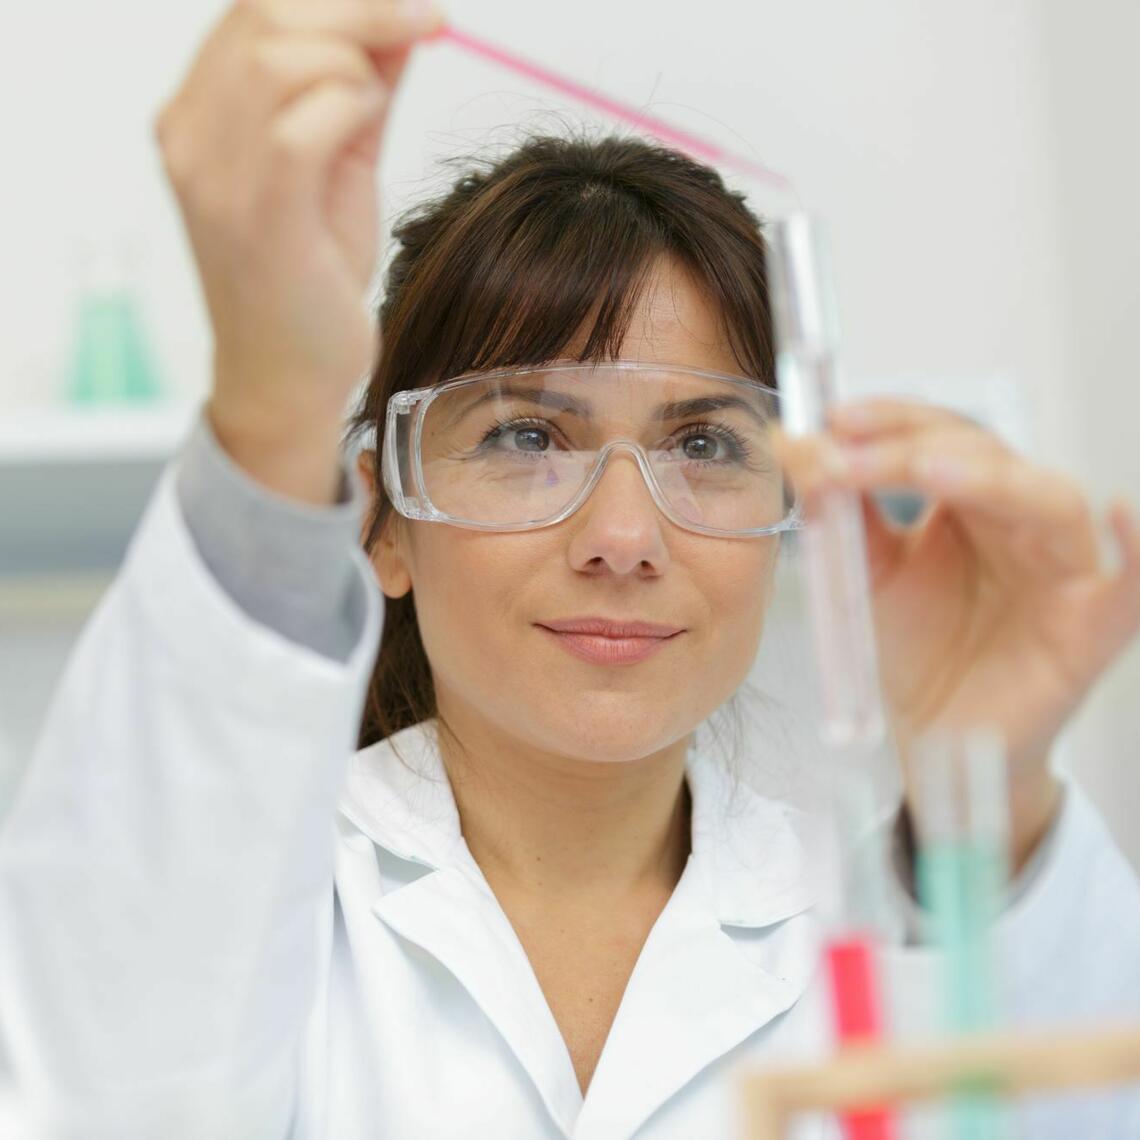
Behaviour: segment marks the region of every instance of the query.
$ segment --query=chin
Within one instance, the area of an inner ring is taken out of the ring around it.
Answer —
[[[700,721],[699,717],[686,717],[678,709],[675,701],[666,697],[649,705],[635,700],[629,692],[617,694],[600,694],[602,699],[571,702],[535,726],[534,742],[549,751],[592,762],[610,764],[634,762],[665,749],[690,733]],[[540,702],[530,708],[542,708]]]

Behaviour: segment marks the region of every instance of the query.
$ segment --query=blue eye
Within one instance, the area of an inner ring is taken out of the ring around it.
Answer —
[[[550,443],[549,434],[540,429],[532,428],[519,428],[514,433],[514,438],[520,450],[541,451],[548,449]]]
[[[746,463],[752,452],[748,444],[737,432],[726,426],[695,424],[685,428],[687,433],[680,439],[679,448],[683,460],[709,466]]]
[[[479,444],[479,451],[489,451],[493,450],[538,455],[544,454],[551,447],[551,433],[543,427],[524,420],[498,422],[485,433]]]

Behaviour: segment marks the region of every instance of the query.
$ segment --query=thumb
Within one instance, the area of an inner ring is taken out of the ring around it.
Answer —
[[[879,505],[871,495],[865,493],[860,495],[871,586],[875,589],[892,574],[901,561],[906,542],[906,536],[887,522]]]
[[[1121,652],[1140,632],[1140,524],[1126,501],[1116,501],[1109,510],[1108,520],[1120,554],[1120,567],[1104,586],[1101,602],[1105,625],[1111,629],[1111,636],[1108,640],[1106,664]]]

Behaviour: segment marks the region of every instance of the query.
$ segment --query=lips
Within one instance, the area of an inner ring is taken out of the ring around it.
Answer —
[[[556,620],[539,624],[539,628],[546,632],[571,654],[592,664],[607,665],[629,665],[645,660],[669,644],[684,631],[682,627],[646,622],[619,621],[595,617]]]

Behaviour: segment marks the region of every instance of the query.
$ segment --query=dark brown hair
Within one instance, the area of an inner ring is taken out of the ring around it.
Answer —
[[[393,509],[382,488],[378,468],[387,404],[392,393],[438,382],[471,370],[550,362],[560,356],[593,313],[592,327],[576,360],[593,364],[616,357],[651,270],[662,256],[674,259],[705,289],[713,309],[721,314],[725,339],[744,374],[774,385],[774,362],[761,224],[740,193],[729,191],[716,170],[639,137],[532,136],[498,162],[474,160],[446,195],[415,207],[398,221],[392,234],[398,245],[387,272],[378,316],[383,345],[365,393],[349,424],[348,440],[376,431],[376,506],[366,522],[364,544],[370,551]],[[437,714],[434,688],[417,621],[412,593],[387,601],[379,656],[369,685],[358,744],[361,748]]]

